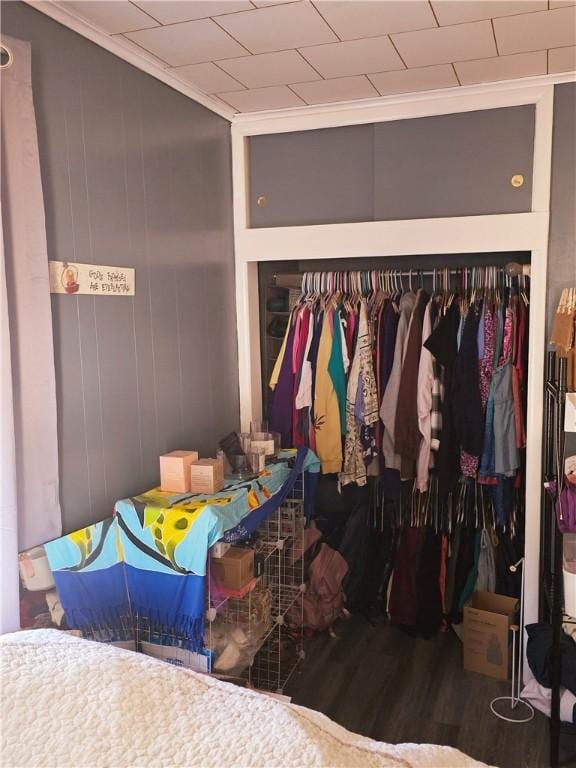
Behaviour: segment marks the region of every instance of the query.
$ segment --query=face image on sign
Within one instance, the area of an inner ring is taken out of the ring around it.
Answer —
[[[78,269],[73,265],[67,265],[62,270],[61,280],[60,281],[66,293],[72,294],[78,292],[80,286],[78,282]]]

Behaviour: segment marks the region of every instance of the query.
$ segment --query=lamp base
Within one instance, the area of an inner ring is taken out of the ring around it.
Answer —
[[[492,700],[490,704],[490,708],[493,714],[499,718],[508,722],[515,723],[525,723],[531,721],[535,714],[532,706],[526,701],[521,698],[514,698],[511,696],[502,696]],[[522,705],[519,709],[517,705]]]

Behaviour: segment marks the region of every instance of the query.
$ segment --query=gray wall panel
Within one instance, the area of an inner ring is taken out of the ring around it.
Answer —
[[[548,281],[548,323],[547,334],[551,329],[551,322],[563,288],[576,285],[576,83],[567,83],[555,86],[554,101],[554,122],[551,191],[551,204]]]
[[[326,129],[257,136],[250,140],[251,191],[250,196],[250,220],[252,226],[281,226],[365,221],[372,220],[373,211],[374,127],[370,124]],[[262,195],[267,198],[267,207],[261,208],[256,205],[257,198]]]
[[[205,456],[214,452],[219,438],[239,423],[232,225],[231,172],[229,126],[228,122],[20,2],[2,4],[3,33],[31,42],[33,81],[42,170],[49,258],[136,267],[136,297],[130,298],[52,296],[57,389],[61,495],[65,532],[109,515],[115,499],[143,490],[158,482],[158,453],[180,447],[198,448]]]
[[[521,212],[529,211],[531,207],[532,163],[534,132],[534,109],[531,105],[382,123],[375,126],[375,165],[374,178],[375,198],[374,219],[388,220]],[[525,176],[525,184],[519,188],[511,187],[511,176],[520,173]]]

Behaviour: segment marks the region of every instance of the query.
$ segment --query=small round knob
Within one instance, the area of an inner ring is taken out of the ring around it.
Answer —
[[[511,185],[516,188],[523,186],[524,182],[524,176],[521,174],[516,174],[511,177]]]
[[[257,203],[258,207],[263,208],[267,207],[267,200],[265,196],[261,195],[257,197]]]

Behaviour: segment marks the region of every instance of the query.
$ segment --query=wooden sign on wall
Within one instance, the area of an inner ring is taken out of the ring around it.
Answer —
[[[135,269],[122,267],[85,264],[50,260],[49,266],[50,292],[60,294],[88,294],[106,296],[135,296]]]

